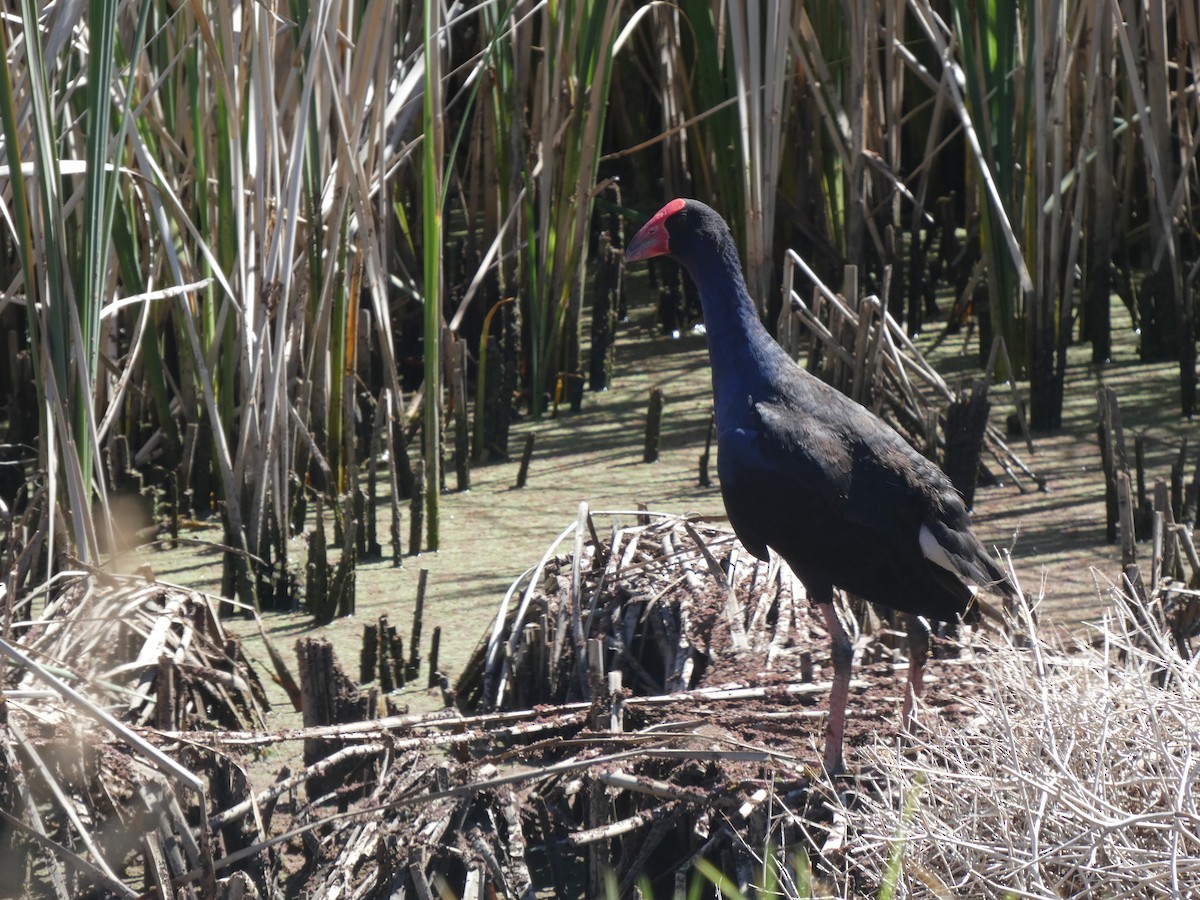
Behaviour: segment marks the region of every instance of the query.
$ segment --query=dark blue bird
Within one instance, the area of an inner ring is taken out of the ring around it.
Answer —
[[[834,587],[907,614],[911,661],[902,717],[909,726],[920,692],[930,630],[922,618],[950,621],[991,610],[974,595],[979,588],[1011,597],[1013,588],[972,532],[968,510],[945,474],[872,413],[798,366],[766,331],[747,292],[735,243],[725,221],[707,205],[692,199],[675,199],[662,208],[632,239],[624,257],[629,262],[667,254],[683,265],[696,283],[702,301],[712,374],[721,490],[729,520],[743,546],[763,560],[771,548],[786,560],[824,616],[832,641],[833,681],[823,763],[830,775],[843,771],[842,747],[852,658],[851,643],[832,605]]]

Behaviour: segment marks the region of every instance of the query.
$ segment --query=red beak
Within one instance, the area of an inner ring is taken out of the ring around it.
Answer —
[[[670,253],[669,236],[666,226],[666,220],[684,208],[687,202],[682,199],[674,199],[661,209],[641,228],[628,245],[624,257],[626,262],[638,261]]]

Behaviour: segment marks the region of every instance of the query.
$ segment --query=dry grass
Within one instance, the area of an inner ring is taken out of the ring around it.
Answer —
[[[800,683],[804,666],[790,661],[809,646],[817,673],[827,667],[824,635],[809,633],[807,605],[792,602],[789,574],[775,564],[738,565],[732,591],[721,561],[744,554],[726,531],[671,517],[613,530],[620,540],[604,544],[586,506],[537,567],[518,580],[532,596],[524,628],[506,604],[500,620],[526,639],[535,620],[544,647],[498,658],[525,662],[540,652],[563,696],[514,698],[530,707],[473,714],[453,710],[288,731],[263,731],[256,706],[257,676],[225,636],[215,599],[135,578],[81,577],[59,589],[45,615],[0,650],[20,664],[9,675],[0,786],[16,802],[0,815],[2,850],[29,863],[26,884],[67,896],[91,886],[129,897],[150,884],[196,884],[218,896],[224,879],[249,879],[265,894],[288,895],[302,885],[314,896],[383,895],[409,878],[416,890],[525,892],[553,887],[557,895],[601,895],[609,882],[625,897],[645,878],[651,897],[721,878],[727,896],[1007,897],[1188,896],[1200,876],[1199,818],[1193,787],[1200,740],[1200,684],[1187,642],[1196,591],[1166,580],[1139,606],[1111,587],[1109,614],[1088,641],[1065,647],[1040,632],[1028,607],[1019,608],[1017,635],[974,642],[955,660],[940,660],[922,731],[899,746],[892,734],[896,660],[876,661],[880,634],[865,626],[856,645],[867,662],[859,669],[857,777],[829,783],[807,764],[822,713],[805,702],[826,686]],[[611,645],[604,669],[605,641],[591,640],[589,608],[613,627],[625,621],[648,632],[623,643],[664,675],[673,672],[671,648],[684,646],[704,680],[663,679],[677,693],[643,696]],[[334,739],[330,754],[264,788],[249,777],[247,751],[312,739]],[[370,763],[332,794],[312,786],[346,761]],[[600,679],[619,671],[627,688]],[[789,657],[786,665],[771,665],[776,648]]]
[[[972,701],[978,712],[968,729],[939,728],[935,719],[907,752],[880,746],[871,753],[884,784],[880,795],[856,813],[858,836],[848,855],[853,865],[879,880],[899,837],[906,835],[901,883],[906,896],[1138,897],[1193,895],[1200,880],[1200,816],[1195,789],[1200,742],[1200,686],[1196,657],[1186,659],[1175,650],[1166,628],[1153,616],[1134,615],[1130,600],[1112,589],[1113,614],[1096,630],[1094,642],[1065,649],[1036,632],[1029,647],[1002,646],[977,661],[989,690]],[[903,808],[911,812],[904,822],[897,811]]]
[[[196,722],[230,728],[264,728],[265,695],[258,677],[221,621],[221,602],[214,597],[137,577],[78,574],[54,592],[38,620],[17,624],[20,636],[16,646],[42,666],[25,668],[17,689],[41,689],[46,671],[70,674],[70,679],[83,684],[88,697],[133,725],[150,725],[165,729],[193,727]]]

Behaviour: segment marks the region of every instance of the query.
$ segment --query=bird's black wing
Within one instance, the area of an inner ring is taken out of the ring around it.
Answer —
[[[943,590],[948,597],[937,617],[952,618],[968,596],[966,583],[984,586],[1004,579],[971,531],[969,515],[957,493],[941,470],[910,447],[895,431],[835,390],[797,369],[798,385],[784,383],[773,398],[750,403],[752,412],[733,435],[722,435],[719,463],[727,509],[736,531],[751,551],[763,556],[768,544],[790,561],[800,576],[833,583],[900,609],[910,605],[896,599],[898,586],[927,594]]]
[[[824,429],[809,426],[816,423],[782,422],[777,414],[760,403],[747,402],[750,413],[734,427],[721,428],[718,433],[718,468],[725,505],[731,522],[742,543],[759,558],[766,559],[768,545],[784,553],[782,536],[793,531],[794,520],[802,521],[831,514],[849,486],[850,461],[844,450]]]

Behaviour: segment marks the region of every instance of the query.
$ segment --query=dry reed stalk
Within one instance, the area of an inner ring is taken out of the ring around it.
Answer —
[[[913,736],[913,749],[901,754],[879,746],[870,754],[884,781],[880,795],[868,802],[847,855],[852,866],[877,879],[896,834],[896,799],[914,795],[903,861],[904,883],[911,896],[931,896],[930,884],[954,885],[952,896],[1002,895],[1011,892],[1027,897],[1182,896],[1200,881],[1200,815],[1192,761],[1200,750],[1200,681],[1196,677],[1197,657],[1179,655],[1158,616],[1140,613],[1141,602],[1112,586],[1108,592],[1112,607],[1090,641],[1066,648],[1038,632],[1026,607],[1029,648],[1005,647],[975,660],[988,691],[969,701],[975,710],[971,729],[937,728]]]
[[[880,414],[930,456],[936,457],[938,448],[913,436],[921,433],[917,427],[931,417],[942,418],[945,413],[926,397],[930,390],[942,405],[953,403],[956,396],[944,379],[926,360],[903,329],[874,295],[863,299],[857,311],[843,297],[829,289],[801,257],[789,250],[786,256],[784,308],[780,319],[786,323],[793,319],[809,329],[814,338],[810,359],[823,354],[844,364],[855,379],[834,386],[861,394],[860,402]],[[989,425],[985,432],[985,446],[993,458],[1011,475],[1022,490],[1028,489],[1014,474],[1018,471],[1039,486],[1043,480],[1033,473],[1008,445],[997,427]],[[797,268],[810,280],[827,314],[821,314],[817,303],[805,303],[794,280]],[[842,334],[851,342],[845,347]],[[873,375],[867,383],[867,372]]]
[[[1129,871],[1142,866],[1140,889],[1187,883],[1195,874],[1195,820],[1185,762],[1196,741],[1193,658],[1180,650],[1194,632],[1194,592],[1165,578],[1145,609],[1112,597],[1124,618],[1113,618],[1094,646],[1071,654],[1037,640],[1032,612],[1020,607],[1026,645],[984,644],[968,657],[942,661],[942,677],[984,687],[955,698],[974,707],[972,719],[923,718],[925,730],[911,738],[918,754],[895,754],[878,742],[859,799],[869,810],[843,809],[811,781],[807,745],[788,736],[822,713],[796,703],[829,690],[825,683],[804,683],[801,648],[825,643],[786,567],[747,559],[729,533],[702,522],[637,510],[618,513],[604,542],[594,512],[584,504],[572,525],[509,592],[475,670],[478,683],[526,685],[528,671],[550,685],[538,657],[558,667],[560,688],[587,692],[578,702],[501,712],[404,716],[271,734],[254,730],[145,733],[131,737],[136,795],[150,813],[140,852],[152,883],[204,893],[219,874],[263,884],[279,863],[273,848],[304,847],[312,895],[333,896],[351,881],[363,892],[401,885],[521,892],[549,882],[564,890],[563,872],[594,858],[612,864],[621,885],[650,870],[684,882],[702,857],[725,858],[724,869],[748,885],[769,869],[785,896],[805,896],[813,874],[784,861],[793,854],[823,854],[824,871],[879,884],[883,864],[901,848],[907,888],[966,883],[985,893],[1007,883],[1034,894],[1087,863],[1076,840],[1080,823]],[[71,818],[54,810],[76,799],[76,781],[57,778],[61,795],[40,823],[22,810],[21,833],[60,870],[64,892],[73,872],[120,893],[128,877],[100,837],[108,833],[97,810],[70,826],[90,852],[78,856],[47,836]],[[90,619],[106,603],[140,625],[138,646],[194,653],[201,634],[161,629],[146,607],[175,622],[192,596],[168,594],[149,604],[142,584],[132,594],[80,589],[54,602],[59,619]],[[258,792],[243,783],[218,795],[215,784],[232,784],[223,762],[236,747],[332,738],[350,745]],[[371,760],[377,767],[342,813],[318,804],[299,809],[284,798],[349,759]],[[203,792],[178,799],[146,763],[159,745],[189,760]],[[622,686],[654,682],[626,661],[639,658],[686,685],[704,673],[697,687],[679,694],[640,696]],[[42,745],[8,765],[28,788],[46,779]],[[69,630],[40,622],[28,639],[68,647]],[[138,681],[139,669],[110,664],[102,671]],[[861,624],[850,621],[858,651],[871,656]],[[1164,848],[1154,860],[1134,855],[1156,839]],[[564,636],[557,662],[546,652],[557,628]],[[748,648],[737,654],[730,636],[741,625]],[[19,721],[14,747],[27,747],[30,733]],[[543,852],[558,876],[530,864]],[[8,698],[18,716],[34,697]],[[96,757],[107,779],[115,755]],[[199,813],[209,825],[195,833],[188,824]],[[519,614],[508,610],[528,579]],[[1094,864],[1087,877],[1118,877]],[[510,661],[505,680],[497,677],[501,657]],[[1038,844],[1021,845],[1034,828]],[[683,649],[694,665],[678,665]]]
[[[131,576],[96,575],[73,578],[24,633],[20,646],[25,653],[53,665],[69,667],[72,678],[82,682],[89,696],[101,704],[122,706],[129,721],[141,723],[158,720],[156,683],[163,658],[189,689],[179,692],[179,707],[166,713],[169,720],[181,725],[190,722],[213,722],[240,727],[262,727],[265,698],[261,684],[217,614],[218,601],[209,595]],[[33,687],[36,677],[28,672],[20,683]]]

